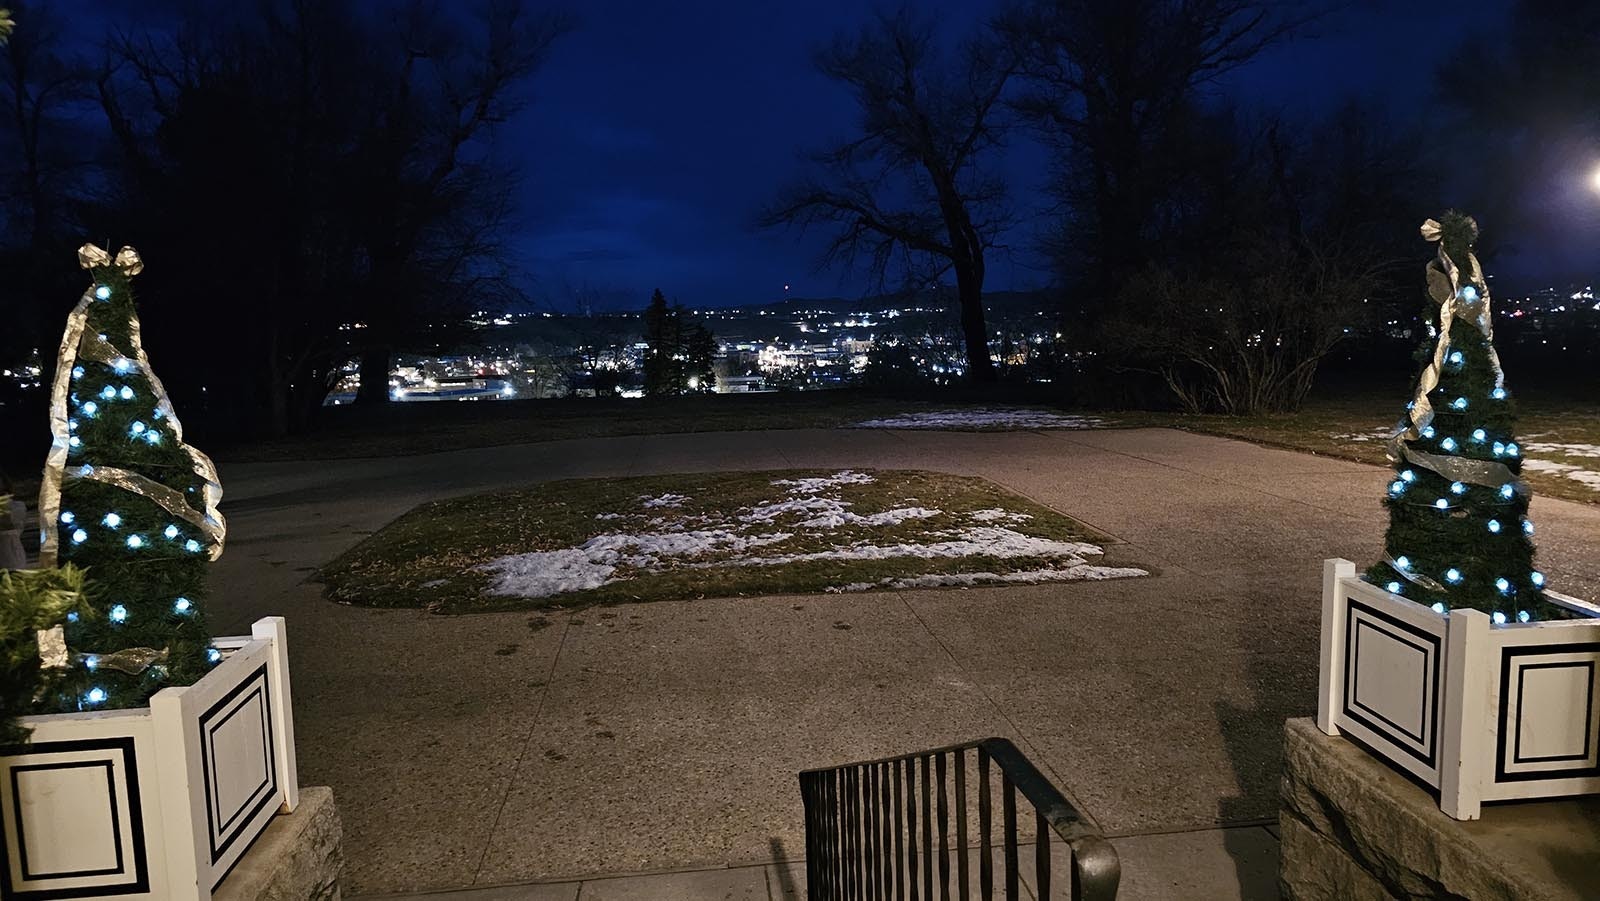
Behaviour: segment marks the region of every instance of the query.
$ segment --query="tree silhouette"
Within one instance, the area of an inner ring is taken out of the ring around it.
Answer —
[[[1016,62],[1008,47],[986,31],[969,39],[955,54],[939,54],[930,27],[903,10],[894,16],[879,16],[854,37],[842,37],[817,56],[820,71],[851,89],[860,111],[861,134],[812,156],[813,172],[785,190],[760,218],[764,227],[824,225],[833,233],[822,263],[865,264],[880,280],[896,264],[911,281],[926,285],[947,271],[954,273],[970,378],[990,382],[997,376],[988,349],[983,296],[986,256],[1009,221],[1004,181],[986,170],[987,157],[1003,133],[1001,102]]]

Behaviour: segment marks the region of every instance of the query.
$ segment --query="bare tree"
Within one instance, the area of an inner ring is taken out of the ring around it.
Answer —
[[[1114,295],[1120,280],[1147,263],[1164,238],[1159,229],[1174,177],[1171,150],[1183,148],[1199,88],[1249,61],[1313,17],[1298,4],[1261,0],[1037,0],[1002,20],[1001,29],[1019,47],[1029,87],[1015,104],[1061,151],[1055,189],[1067,213],[1054,249],[1066,270],[1087,270],[1079,297],[1091,305]]]
[[[415,2],[395,28],[396,65],[377,81],[361,149],[360,188],[367,213],[360,237],[370,270],[362,308],[368,328],[362,353],[359,402],[387,402],[390,353],[398,336],[415,322],[416,309],[429,299],[420,291],[441,268],[458,276],[496,257],[494,238],[509,212],[503,203],[509,176],[485,150],[496,126],[515,114],[522,104],[517,87],[543,64],[556,40],[570,28],[570,19],[559,15],[527,16],[520,3],[494,0],[483,7],[471,29],[457,29],[441,19],[438,9]],[[429,233],[452,238],[429,262],[420,254]]]
[[[821,72],[851,88],[861,112],[861,135],[812,156],[813,172],[787,189],[761,217],[762,225],[826,226],[834,233],[821,262],[853,265],[863,261],[880,281],[895,264],[911,277],[924,279],[951,271],[956,281],[970,378],[990,382],[996,374],[988,349],[983,300],[986,255],[1007,223],[1004,181],[985,170],[986,156],[1002,139],[1002,99],[1016,63],[1010,49],[987,31],[966,41],[955,54],[940,55],[929,27],[903,10],[894,16],[881,15],[854,37],[841,37],[817,56]]]

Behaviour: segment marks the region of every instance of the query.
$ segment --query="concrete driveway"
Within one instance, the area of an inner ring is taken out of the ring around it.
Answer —
[[[1321,559],[1336,555],[1369,562],[1382,543],[1384,469],[1168,430],[972,433],[799,430],[625,437],[490,448],[414,457],[222,466],[231,542],[214,571],[211,608],[220,634],[268,613],[288,616],[302,782],[332,785],[346,826],[347,894],[454,888],[618,873],[760,863],[804,849],[796,771],[991,735],[1009,736],[1111,834],[1159,833],[1274,817],[1282,720],[1313,711]],[[732,599],[634,605],[543,615],[520,613],[449,617],[333,606],[307,578],[316,567],[422,500],[570,477],[792,467],[915,468],[984,476],[1117,537],[1120,557],[1157,568],[1154,578],[988,589]],[[1536,499],[1541,564],[1556,589],[1600,598],[1600,508]]]

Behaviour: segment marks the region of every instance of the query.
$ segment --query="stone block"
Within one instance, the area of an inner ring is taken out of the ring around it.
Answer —
[[[1480,821],[1456,821],[1440,811],[1434,795],[1347,739],[1323,734],[1310,719],[1291,719],[1286,723],[1280,823],[1282,863],[1279,877],[1284,898],[1298,901],[1388,899],[1575,899],[1600,897],[1600,820],[1600,798],[1485,805]]]
[[[300,803],[294,813],[276,817],[224,881],[213,896],[214,901],[340,901],[339,877],[343,864],[341,841],[342,829],[331,789],[326,787],[301,788]]]

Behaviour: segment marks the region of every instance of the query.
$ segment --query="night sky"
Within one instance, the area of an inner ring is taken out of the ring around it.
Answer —
[[[534,101],[505,143],[525,169],[525,223],[517,245],[536,282],[532,292],[558,308],[568,307],[576,291],[588,289],[602,308],[640,307],[654,286],[690,306],[720,306],[780,299],[785,283],[795,297],[859,296],[875,287],[859,274],[815,270],[819,238],[752,228],[756,212],[799,167],[799,153],[850,133],[855,114],[849,94],[814,71],[810,53],[841,30],[851,30],[867,18],[870,6],[853,0],[814,0],[806,5],[696,1],[668,5],[622,0],[598,0],[583,5],[579,29],[565,38],[537,80]],[[1262,109],[1317,113],[1353,94],[1379,95],[1400,112],[1428,102],[1435,65],[1471,30],[1504,20],[1509,2],[1454,4],[1448,17],[1426,3],[1355,3],[1293,43],[1274,48],[1223,84],[1236,99]],[[1027,211],[1047,202],[1039,196],[1046,156],[1020,136],[1002,161],[1024,226],[1004,240],[1012,249],[989,264],[989,289],[1035,288],[1048,277],[1035,253]],[[918,0],[912,7],[933,16],[952,38],[1001,6],[948,0]]]

